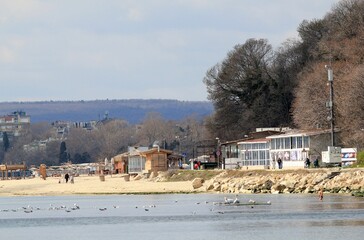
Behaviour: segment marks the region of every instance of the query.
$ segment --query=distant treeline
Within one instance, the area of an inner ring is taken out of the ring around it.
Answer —
[[[82,101],[50,101],[28,102],[4,102],[0,103],[0,115],[6,115],[15,111],[24,111],[31,116],[31,122],[51,122],[59,120],[70,121],[82,121],[99,120],[104,119],[106,115],[110,118],[124,119],[132,124],[140,123],[149,112],[157,112],[167,120],[179,120],[193,115],[198,118],[202,118],[209,115],[213,112],[213,106],[211,102],[205,101],[182,101],[174,100],[152,99],[145,100],[139,99],[131,99],[129,100],[104,100]]]

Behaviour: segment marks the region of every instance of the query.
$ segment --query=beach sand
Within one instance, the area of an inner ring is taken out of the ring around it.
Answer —
[[[155,182],[145,179],[125,181],[123,177],[116,175],[109,175],[105,176],[105,181],[101,181],[99,175],[93,176],[83,176],[75,177],[74,184],[63,181],[59,183],[60,178],[53,177],[49,177],[45,180],[38,177],[29,179],[9,180],[0,180],[0,196],[45,196],[43,195],[52,196],[83,194],[87,195],[100,194],[146,194],[169,193],[186,193],[199,191],[193,189],[191,181],[175,182]]]

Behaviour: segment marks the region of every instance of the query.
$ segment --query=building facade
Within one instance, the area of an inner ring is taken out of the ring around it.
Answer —
[[[242,167],[266,169],[271,168],[278,168],[277,163],[279,158],[282,162],[284,167],[295,168],[303,168],[304,166],[305,159],[308,158],[312,161],[317,158],[321,161],[321,155],[322,151],[326,151],[328,146],[330,145],[330,130],[288,130],[279,134],[275,133],[259,138],[250,137],[243,140],[224,143],[221,148],[226,170],[227,169],[234,169]]]
[[[0,116],[0,134],[1,134],[0,138],[2,142],[2,133],[6,132],[9,136],[20,136],[22,132],[23,131],[29,128],[30,124],[30,116],[25,113],[27,112],[21,111],[16,111],[12,113],[4,116]]]
[[[117,155],[118,156],[113,157],[114,161],[114,168],[118,173],[141,174],[148,174],[152,172],[164,171],[168,171],[168,155],[172,154],[172,151],[167,150],[156,147],[150,149],[146,147],[129,147],[129,151],[125,153]]]

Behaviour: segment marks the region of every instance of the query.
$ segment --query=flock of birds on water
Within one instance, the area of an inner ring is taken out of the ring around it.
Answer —
[[[73,205],[69,206],[64,205],[56,206],[52,204],[49,205],[49,208],[43,208],[30,206],[30,205],[12,209],[0,209],[0,212],[17,212],[32,213],[35,211],[45,210],[54,211],[60,211],[70,212],[82,209],[78,204],[74,203]],[[224,202],[212,202],[212,205],[229,206],[248,206],[253,209],[255,205],[271,205],[271,201],[263,202],[257,202],[251,199],[244,203],[239,200],[236,195],[235,199],[224,197]],[[156,208],[155,204],[145,206],[147,205],[141,206],[143,207],[135,206],[136,209],[140,208],[147,212],[152,208]],[[93,207],[97,209],[102,212],[109,209],[106,207]],[[112,208],[117,209],[121,207],[117,205],[113,205]],[[217,213],[222,214],[226,212],[218,210]],[[210,211],[215,211],[215,208],[210,208]],[[209,202],[205,200],[204,204],[209,204]],[[191,213],[194,215],[197,213],[195,211]],[[178,203],[178,200],[175,200],[174,203]],[[201,202],[196,202],[196,204],[201,204]]]

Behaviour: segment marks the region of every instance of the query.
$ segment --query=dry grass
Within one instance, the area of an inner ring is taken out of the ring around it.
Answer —
[[[201,178],[205,180],[208,180],[224,172],[225,172],[224,177],[229,178],[239,178],[249,176],[263,176],[275,174],[291,174],[289,173],[306,174],[315,171],[326,171],[323,169],[294,169],[296,170],[290,169],[285,170],[229,170],[178,170],[170,171],[166,177],[166,181],[170,182],[185,181],[191,181],[196,178]]]
[[[176,170],[170,172],[169,177],[167,177],[166,181],[171,182],[186,181],[190,181],[196,178],[203,178],[204,180],[208,180],[218,175],[223,171],[221,170]]]

